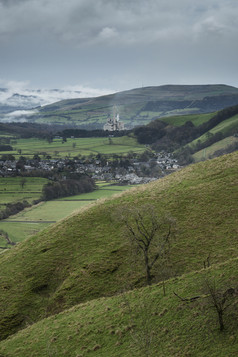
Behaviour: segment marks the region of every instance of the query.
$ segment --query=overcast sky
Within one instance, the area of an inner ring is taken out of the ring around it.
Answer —
[[[205,84],[222,83],[238,87],[238,20],[238,0],[0,0],[0,86],[13,86],[35,88],[73,88],[82,92],[85,88],[94,95],[144,86],[170,84]]]

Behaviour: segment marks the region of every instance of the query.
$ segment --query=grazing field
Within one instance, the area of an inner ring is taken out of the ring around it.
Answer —
[[[195,126],[198,126],[206,122],[213,117],[216,113],[217,112],[211,112],[213,113],[201,114],[196,114],[180,115],[165,117],[159,119],[168,124],[176,126],[180,126],[184,125],[187,121],[191,121]]]
[[[17,158],[21,156],[25,156],[31,159],[36,153],[42,157],[49,155],[53,158],[74,157],[80,155],[87,156],[91,154],[95,155],[99,154],[126,154],[131,151],[136,152],[143,152],[146,148],[142,145],[138,144],[134,138],[129,137],[125,137],[107,138],[95,138],[70,138],[65,142],[59,139],[55,139],[50,144],[47,140],[33,138],[27,139],[18,139],[16,143],[12,144],[14,151],[2,152],[0,154],[12,154]]]
[[[234,115],[236,116],[231,117],[228,119],[224,120],[219,124],[214,127],[210,130],[198,138],[194,140],[188,144],[189,146],[196,145],[199,140],[202,143],[208,139],[209,135],[209,133],[213,134],[213,135],[219,132],[220,132],[225,136],[233,133],[238,130],[238,115]]]
[[[202,160],[205,160],[211,157],[216,151],[225,149],[229,146],[233,144],[238,142],[238,138],[233,136],[229,136],[219,141],[208,147],[197,152],[193,155],[195,162],[198,162]]]
[[[55,200],[40,203],[24,210],[13,216],[12,216],[5,220],[0,221],[0,230],[7,232],[11,240],[16,243],[21,241],[30,236],[40,231],[54,223],[66,217],[76,211],[87,205],[93,204],[97,199],[107,198],[133,187],[134,186],[116,186],[103,182],[98,185],[98,189],[90,193],[67,197],[62,198]],[[7,247],[6,241],[0,237],[0,247]]]
[[[31,203],[35,200],[40,198],[42,191],[42,186],[48,182],[48,180],[44,178],[32,177],[10,177],[4,178],[0,177],[0,210],[4,209],[7,203],[13,203],[21,201],[26,200]]]
[[[38,223],[29,221],[30,222],[20,222],[20,223],[16,220],[2,220],[4,221],[0,221],[0,230],[2,230],[7,233],[10,238],[12,242],[16,243],[20,242],[24,240],[28,237],[33,235],[46,228],[51,224],[49,223],[44,223],[43,221]],[[0,254],[5,248],[9,248],[9,246],[4,238],[5,237],[0,236],[0,247],[3,249],[0,249]]]

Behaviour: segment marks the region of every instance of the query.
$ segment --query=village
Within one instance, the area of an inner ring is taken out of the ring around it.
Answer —
[[[136,155],[130,152],[127,156],[122,156],[114,155],[110,157],[98,154],[97,156],[67,158],[59,158],[55,159],[51,158],[42,159],[37,155],[30,159],[22,156],[16,161],[12,155],[3,155],[0,159],[0,177],[23,176],[34,176],[47,177],[52,180],[62,179],[67,178],[69,174],[87,174],[96,181],[102,180],[105,181],[115,181],[121,184],[140,184],[150,182],[166,175],[180,168],[178,164],[177,159],[173,158],[172,154],[163,152],[158,154],[152,154],[146,152],[140,155]]]

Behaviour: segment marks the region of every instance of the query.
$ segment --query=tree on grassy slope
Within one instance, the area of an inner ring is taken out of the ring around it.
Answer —
[[[137,207],[129,208],[122,207],[119,218],[124,225],[126,234],[130,241],[132,249],[139,257],[142,257],[143,262],[146,273],[146,281],[147,285],[151,285],[153,277],[152,270],[158,260],[162,260],[168,256],[170,248],[171,238],[174,234],[175,220],[165,215],[158,216],[154,206],[149,204],[145,204],[137,209]]]
[[[209,278],[205,279],[205,287],[209,301],[210,305],[216,312],[218,320],[219,326],[219,330],[222,331],[225,329],[224,316],[224,315],[228,308],[231,308],[232,312],[236,311],[238,300],[237,302],[238,293],[238,289],[233,288],[231,287],[224,289],[218,288],[216,284],[214,279],[207,279]],[[231,318],[234,319],[234,316]]]

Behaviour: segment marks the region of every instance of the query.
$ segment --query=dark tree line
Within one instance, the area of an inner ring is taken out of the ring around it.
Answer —
[[[12,151],[13,149],[11,145],[5,145],[1,144],[0,147],[0,151]]]
[[[93,179],[87,176],[83,176],[79,179],[70,179],[62,180],[55,182],[50,182],[43,186],[42,192],[42,196],[43,200],[49,200],[66,196],[70,196],[82,193],[91,192],[95,189],[95,184]]]
[[[38,203],[42,200],[49,200],[66,196],[76,195],[77,194],[91,192],[95,189],[95,183],[93,179],[85,175],[79,178],[62,180],[50,182],[43,186],[42,191],[42,198],[33,202],[34,204]],[[16,214],[26,208],[31,206],[28,201],[25,200],[21,202],[11,203],[6,204],[5,209],[0,211],[0,220],[5,219],[12,215]],[[20,183],[22,188],[23,188],[26,182],[25,183],[24,176]]]
[[[178,127],[170,126],[158,119],[145,126],[134,129],[133,132],[139,143],[151,145],[153,150],[160,151],[164,150],[167,151],[175,151],[183,146],[204,134],[207,133],[207,139],[203,142],[199,142],[192,148],[182,148],[178,154],[183,164],[192,162],[191,155],[195,152],[200,150],[224,138],[224,135],[220,132],[213,134],[208,132],[223,121],[237,114],[238,114],[238,105],[221,110],[217,113],[208,121],[196,127],[194,125],[191,121],[187,121],[184,125]],[[235,134],[234,132],[230,134]]]
[[[5,132],[9,132],[17,137],[26,138],[36,137],[45,139],[53,135],[53,132],[57,129],[52,126],[48,125],[31,123],[0,123],[0,131]]]
[[[6,204],[6,206],[4,210],[0,211],[0,220],[3,219],[5,219],[12,215],[16,214],[21,211],[25,209],[26,207],[30,207],[30,204],[25,200],[21,202],[11,203]]]
[[[146,126],[140,127],[134,129],[134,133],[137,139],[140,144],[152,144],[166,135],[166,132],[164,128],[166,127],[166,123],[165,123],[161,121],[157,120],[153,122],[152,122]]]
[[[238,105],[234,105],[236,106],[229,107],[224,109],[220,111],[213,117],[208,121],[204,123],[197,127],[197,129],[199,136],[210,130],[217,125],[223,121],[237,114],[238,114]]]

